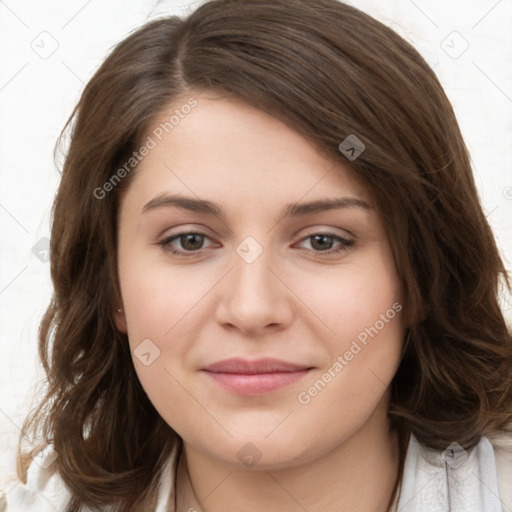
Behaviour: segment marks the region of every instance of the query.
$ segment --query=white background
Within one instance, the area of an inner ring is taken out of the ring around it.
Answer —
[[[38,325],[52,293],[48,264],[34,255],[31,248],[43,238],[49,236],[49,219],[51,204],[60,179],[51,155],[57,137],[86,83],[114,45],[142,23],[165,14],[187,14],[193,3],[175,0],[159,3],[130,0],[103,2],[99,0],[67,0],[39,2],[35,0],[0,0],[0,45],[1,57],[0,92],[0,357],[0,480],[14,468],[13,455],[23,417],[33,398],[33,387],[43,375],[38,363],[37,346]],[[473,161],[475,176],[484,209],[494,230],[508,269],[512,260],[512,33],[512,0],[354,0],[349,2],[389,25],[414,44],[437,73],[454,107]],[[512,313],[510,299],[505,297],[504,307],[509,323]]]

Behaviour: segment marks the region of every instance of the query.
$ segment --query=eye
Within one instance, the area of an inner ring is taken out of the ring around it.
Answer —
[[[194,231],[181,232],[168,237],[157,243],[165,251],[174,255],[187,257],[199,254],[202,250],[209,249],[209,247],[204,247],[205,240],[211,240],[206,234]],[[348,240],[338,235],[331,233],[315,233],[302,239],[301,243],[310,240],[311,250],[319,255],[329,255],[338,254],[348,250],[350,246],[354,245],[354,240]],[[334,245],[337,241],[339,245]],[[176,247],[177,244],[182,247]]]
[[[203,244],[205,240],[210,238],[206,234],[199,232],[180,232],[157,243],[159,244],[164,250],[172,254],[186,256],[196,253],[204,249]],[[181,245],[181,249],[171,244],[177,242]]]
[[[337,254],[348,250],[350,246],[354,245],[354,240],[348,240],[338,235],[331,233],[315,233],[302,239],[302,242],[310,240],[310,244],[313,251],[320,255],[326,254],[328,255]],[[335,241],[338,241],[338,245],[333,247]]]

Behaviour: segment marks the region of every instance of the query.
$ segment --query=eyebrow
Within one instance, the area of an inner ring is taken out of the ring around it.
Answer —
[[[335,209],[354,208],[360,208],[366,210],[373,209],[366,201],[355,197],[340,197],[342,198],[323,199],[302,203],[290,203],[285,205],[281,213],[281,219],[293,217],[299,217]],[[227,217],[224,210],[217,204],[207,200],[199,199],[177,195],[170,195],[163,193],[150,200],[143,208],[142,213],[157,209],[164,207],[175,207],[195,212],[217,216],[221,218]]]

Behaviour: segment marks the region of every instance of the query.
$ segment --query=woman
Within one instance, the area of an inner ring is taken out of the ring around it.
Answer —
[[[51,270],[55,294],[41,325],[40,352],[48,377],[48,394],[26,422],[24,431],[46,440],[32,453],[20,452],[20,483],[7,496],[7,510],[219,511],[224,510],[392,511],[505,511],[512,508],[512,340],[497,301],[497,288],[508,278],[477,196],[468,156],[452,108],[437,79],[420,55],[390,29],[354,8],[332,0],[210,0],[183,20],[173,16],[148,23],[117,46],[88,84],[69,122],[71,140],[54,209],[51,244]]]

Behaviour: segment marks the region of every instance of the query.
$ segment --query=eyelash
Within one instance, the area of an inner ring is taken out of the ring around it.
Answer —
[[[210,238],[206,234],[199,231],[183,231],[166,238],[163,240],[157,243],[157,245],[161,246],[162,250],[173,255],[184,257],[192,257],[199,254],[204,250],[210,250],[207,248],[194,251],[183,251],[174,249],[170,245],[171,242],[185,235],[198,235],[203,236],[206,238]],[[330,256],[342,253],[348,251],[350,247],[354,245],[354,240],[348,240],[338,235],[326,232],[317,232],[301,239],[301,242],[317,236],[324,236],[329,237],[341,242],[337,248],[323,251],[312,251],[317,255],[328,255]]]

